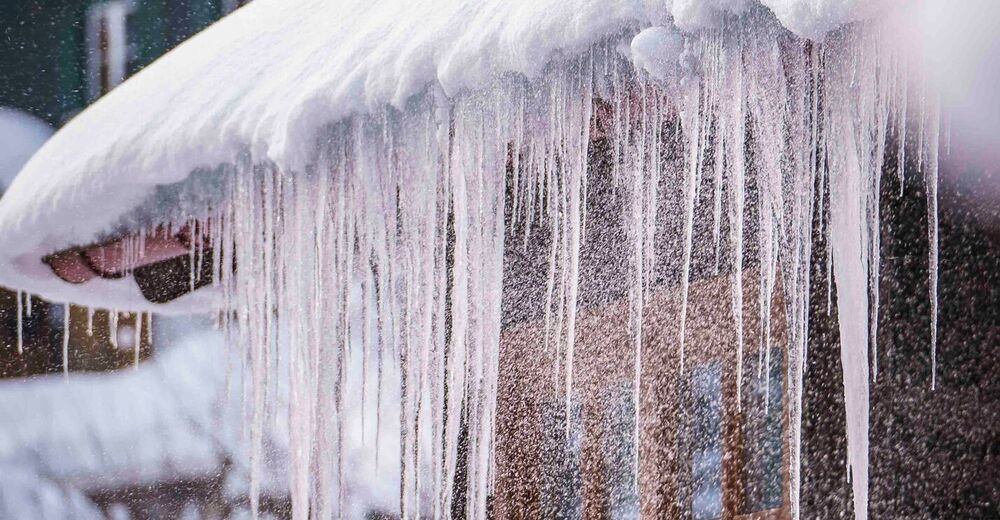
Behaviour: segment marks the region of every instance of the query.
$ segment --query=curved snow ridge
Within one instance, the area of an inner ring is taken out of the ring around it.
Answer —
[[[29,161],[0,206],[1,240],[21,255],[43,244],[50,251],[91,241],[97,233],[109,231],[122,215],[143,203],[155,186],[179,182],[196,170],[235,162],[249,153],[254,162],[271,162],[284,171],[303,171],[314,157],[316,137],[323,126],[388,105],[402,109],[407,100],[437,81],[448,95],[484,85],[504,71],[537,76],[556,51],[577,55],[598,38],[644,23],[643,8],[638,2],[594,0],[525,2],[487,1],[352,2],[337,8],[325,0],[258,0],[182,44],[84,111],[61,130]]]
[[[743,13],[756,0],[449,0],[386,1],[352,0],[334,6],[327,0],[256,0],[184,43],[92,105],[61,130],[27,163],[0,206],[0,282],[49,297],[89,303],[94,287],[70,288],[53,277],[37,258],[46,253],[91,242],[114,229],[124,215],[148,202],[156,186],[181,182],[195,172],[248,159],[255,163],[272,163],[283,172],[302,172],[316,159],[316,144],[323,128],[354,115],[374,112],[388,105],[404,110],[408,101],[436,84],[449,97],[489,86],[508,73],[535,78],[552,62],[580,55],[592,45],[659,23],[689,31],[717,24],[726,13]],[[860,6],[883,3],[858,0],[763,0],[787,26],[819,33],[865,11]],[[144,304],[125,283],[107,282],[101,301],[131,308]]]

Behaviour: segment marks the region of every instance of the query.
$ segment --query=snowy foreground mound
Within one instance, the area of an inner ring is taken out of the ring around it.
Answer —
[[[220,478],[225,501],[234,505],[245,504],[250,489],[249,440],[240,389],[245,384],[232,356],[228,356],[220,332],[205,329],[204,320],[176,318],[162,322],[171,344],[142,366],[110,373],[75,373],[67,379],[59,374],[0,384],[0,518],[79,520],[105,517],[83,494]],[[392,489],[398,488],[398,475],[370,463],[379,442],[373,437],[362,439],[363,420],[374,423],[375,408],[364,413],[357,398],[345,413],[351,418],[352,432],[346,453],[355,473],[346,492],[352,504],[343,511],[346,518],[361,518],[370,511],[392,507]],[[268,421],[262,439],[267,448],[258,485],[262,496],[287,497],[288,426],[284,416],[278,413]],[[391,436],[384,435],[380,446],[388,460],[399,451]],[[287,380],[282,378],[274,387],[278,393],[275,404],[287,405]],[[362,395],[356,367],[347,393]],[[382,404],[387,414],[396,403],[387,396]]]

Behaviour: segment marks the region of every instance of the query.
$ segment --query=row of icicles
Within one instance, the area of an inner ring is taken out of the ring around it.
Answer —
[[[140,360],[140,355],[143,333],[148,339],[148,345],[152,349],[153,334],[152,330],[153,318],[152,312],[121,312],[117,310],[107,310],[108,341],[114,349],[120,348],[119,341],[119,321],[123,315],[134,320],[133,368],[138,369]],[[16,345],[18,355],[22,355],[24,351],[25,340],[24,331],[24,320],[32,317],[33,298],[32,294],[18,290],[15,295],[16,301]],[[69,354],[71,334],[71,304],[63,303],[63,323],[61,355],[61,365],[64,376],[68,378],[70,370],[70,359]],[[86,334],[90,337],[94,337],[94,320],[96,309],[92,307],[86,307]]]
[[[465,512],[471,518],[485,518],[495,476],[494,453],[505,250],[544,240],[547,245],[543,349],[557,349],[567,410],[571,407],[581,248],[586,242],[591,141],[608,139],[615,192],[625,201],[620,218],[627,232],[628,256],[629,273],[628,310],[634,360],[634,393],[642,379],[643,313],[668,243],[680,244],[678,364],[683,368],[687,301],[699,221],[710,222],[709,247],[731,251],[720,272],[731,280],[731,306],[738,337],[737,377],[742,380],[744,251],[754,246],[759,299],[755,304],[766,324],[777,283],[781,283],[789,331],[785,399],[790,410],[788,491],[792,518],[799,518],[802,388],[809,333],[810,268],[815,231],[826,235],[828,280],[836,277],[847,419],[848,456],[856,519],[867,517],[869,375],[877,376],[875,343],[878,306],[880,177],[888,153],[905,163],[907,127],[915,127],[917,161],[928,186],[931,298],[936,325],[937,245],[936,187],[940,113],[933,94],[911,76],[908,59],[883,40],[878,29],[859,27],[837,33],[821,46],[763,26],[705,33],[690,42],[699,66],[653,84],[607,42],[531,81],[505,78],[490,89],[452,99],[432,90],[412,112],[385,111],[350,119],[329,129],[309,172],[291,175],[268,163],[238,165],[228,180],[226,199],[194,222],[207,238],[191,253],[212,262],[228,343],[242,349],[248,436],[251,446],[251,506],[257,512],[265,423],[273,410],[275,379],[287,377],[290,448],[289,481],[294,518],[332,518],[344,514],[351,488],[344,448],[355,425],[375,440],[398,427],[399,511],[404,518],[450,516],[459,466],[466,468]],[[681,216],[681,234],[666,241],[660,232],[667,200]],[[347,397],[349,384],[360,388],[360,410],[376,409],[356,425],[344,423],[357,404]],[[382,402],[398,398],[398,415],[387,418]],[[708,211],[697,211],[701,192],[712,187]],[[636,451],[639,435],[638,398],[634,400]],[[748,229],[757,243],[745,244]]]

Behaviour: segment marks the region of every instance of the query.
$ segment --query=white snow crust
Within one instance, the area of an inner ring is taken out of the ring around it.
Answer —
[[[892,7],[902,5],[902,0],[760,0],[762,4],[769,8],[784,26],[800,36],[817,40],[822,40],[825,34],[846,22],[866,19],[885,11]]]
[[[630,45],[633,62],[638,69],[644,70],[655,80],[663,82],[674,75],[679,67],[679,60],[683,47],[683,37],[679,32],[670,28],[661,26],[655,26],[642,31],[633,38]]]
[[[123,215],[149,202],[154,187],[181,182],[193,172],[246,161],[275,164],[282,172],[302,172],[315,161],[316,141],[326,125],[389,105],[401,109],[430,87],[449,96],[486,87],[506,73],[537,77],[549,63],[574,57],[599,41],[632,34],[652,24],[673,24],[686,31],[715,26],[726,13],[742,13],[755,3],[751,0],[528,0],[422,0],[411,2],[353,0],[333,4],[325,0],[257,0],[184,43],[98,101],[66,126],[28,163],[0,207],[0,283],[58,300],[67,300],[83,304],[167,312],[207,308],[214,300],[211,294],[184,297],[168,305],[150,306],[129,280],[92,282],[78,287],[57,280],[39,257],[70,246],[89,244],[120,226]],[[858,0],[762,0],[788,28],[812,36],[875,10],[874,2]]]

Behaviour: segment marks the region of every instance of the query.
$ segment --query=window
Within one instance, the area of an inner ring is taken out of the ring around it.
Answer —
[[[753,374],[743,380],[743,398],[741,420],[742,472],[744,511],[749,512],[767,511],[781,508],[783,504],[784,452],[783,423],[785,414],[784,399],[784,344],[773,344],[771,348],[770,365],[766,367],[766,377]],[[756,361],[766,363],[767,358]]]
[[[719,362],[693,366],[688,375],[688,400],[691,413],[687,414],[687,435],[684,436],[689,445],[686,453],[690,458],[691,485],[690,496],[692,518],[696,520],[709,520],[721,517],[723,508],[722,499],[722,371]]]
[[[574,399],[568,411],[564,400],[553,400],[543,404],[541,420],[545,434],[542,440],[542,484],[541,489],[543,513],[545,518],[560,519],[572,519],[581,518],[583,508],[582,495],[582,447],[583,427],[580,403]],[[567,412],[569,412],[569,424],[567,424]]]
[[[731,281],[723,277],[693,282],[691,289],[687,352],[688,368],[680,379],[677,401],[662,414],[661,424],[679,416],[676,427],[680,433],[677,499],[681,512],[695,519],[737,518],[743,520],[786,518],[790,515],[785,498],[789,459],[785,443],[788,415],[785,399],[787,366],[785,357],[787,329],[782,312],[781,291],[775,295],[771,307],[769,355],[765,355],[760,318],[754,313],[744,313],[744,349],[741,390],[737,388],[736,342],[727,301]],[[756,301],[757,282],[750,271],[744,281],[744,300]],[[669,345],[677,335],[675,328],[650,333],[666,334],[665,340]]]
[[[637,418],[632,344],[628,333],[626,304],[620,301],[588,308],[578,316],[574,365],[572,428],[566,433],[564,382],[558,371],[555,348],[545,348],[543,322],[529,320],[510,327],[502,334],[497,419],[497,480],[494,510],[500,518],[528,510],[544,518],[634,518],[640,515],[658,518],[769,520],[789,518],[785,493],[788,483],[786,376],[786,329],[779,290],[771,309],[770,357],[760,352],[760,318],[753,312],[745,313],[742,393],[737,389],[736,338],[730,307],[731,280],[723,276],[693,282],[690,286],[684,372],[679,369],[678,345],[680,301],[676,289],[667,287],[653,291],[648,302],[644,337],[641,399]],[[755,303],[757,280],[750,270],[744,280],[744,299]],[[636,472],[636,419],[640,420],[638,476]]]
[[[85,29],[87,54],[87,88],[89,99],[94,100],[108,92],[124,80],[128,72],[128,67],[132,52],[129,41],[128,16],[132,7],[128,0],[113,0],[94,5],[89,12]]]
[[[639,518],[639,498],[636,492],[636,448],[634,440],[635,424],[634,389],[630,382],[620,382],[608,385],[600,401],[604,405],[601,414],[601,422],[603,429],[600,434],[603,467],[602,472],[602,485],[605,496],[602,517],[611,520],[619,520]]]

